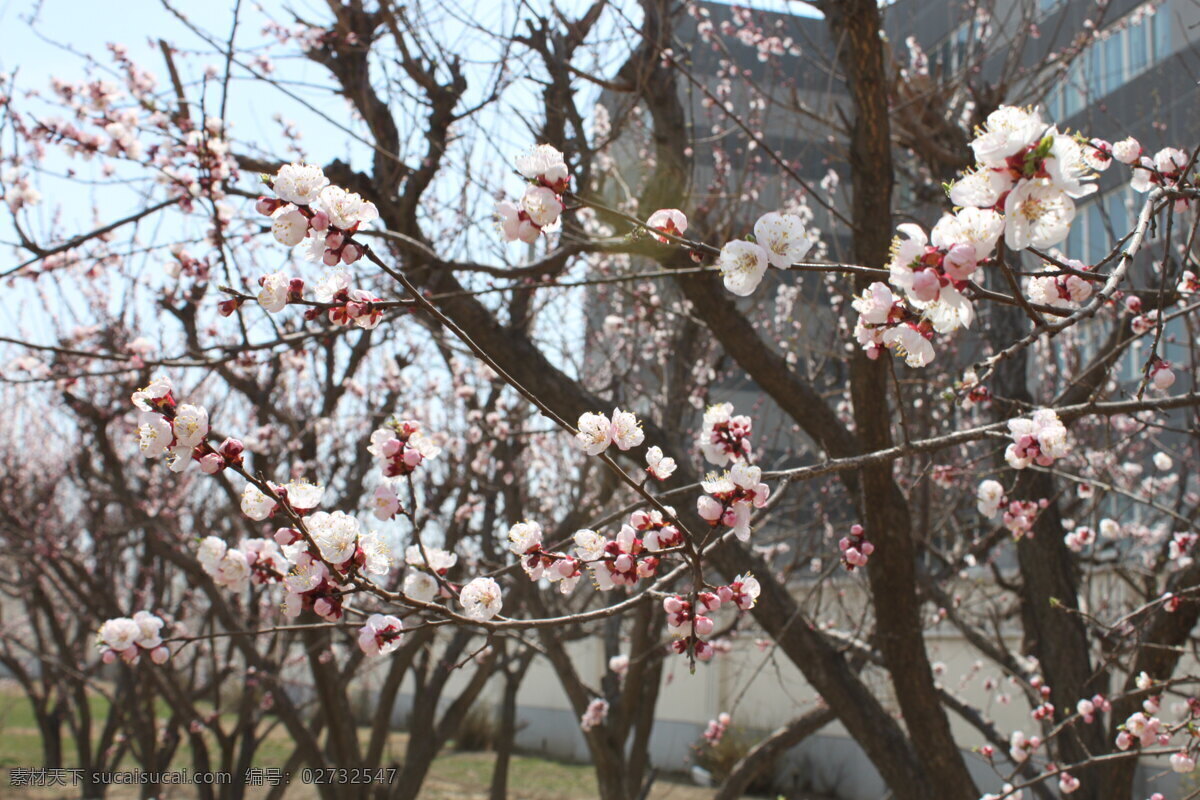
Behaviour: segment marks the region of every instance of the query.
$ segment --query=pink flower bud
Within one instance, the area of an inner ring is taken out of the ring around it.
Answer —
[[[714,623],[711,618],[704,616],[697,616],[694,623],[695,631],[698,636],[708,636],[712,634],[714,627]]]
[[[275,198],[271,198],[264,196],[260,196],[256,203],[255,208],[257,212],[263,215],[270,216],[282,205],[281,201]]]
[[[728,586],[722,586],[717,589],[717,594],[722,603],[729,603],[733,598],[733,590]]]
[[[355,244],[351,243],[346,245],[342,250],[342,262],[348,265],[352,264],[361,258],[363,254],[362,248]]]
[[[669,614],[677,614],[682,610],[683,606],[682,600],[676,596],[665,598],[663,605],[665,611]]]
[[[112,664],[116,660],[117,654],[112,649],[104,651],[102,655],[102,660],[104,664]]]
[[[199,460],[200,469],[206,474],[210,475],[215,474],[225,467],[225,462],[221,455],[217,453],[208,453]]]
[[[697,659],[703,662],[709,661],[714,657],[715,652],[712,646],[707,642],[701,641],[697,641],[694,648],[695,655]]]
[[[329,615],[333,609],[332,603],[327,598],[319,598],[314,602],[313,609],[318,615],[323,617]]]
[[[161,665],[168,660],[170,653],[169,649],[165,646],[160,646],[151,651],[150,656],[151,660],[157,665]]]
[[[333,250],[326,250],[322,257],[322,262],[327,266],[334,267],[340,262],[340,257],[338,253]]]
[[[281,546],[287,546],[293,544],[301,538],[298,532],[294,529],[281,527],[275,532],[274,537],[275,542]]]
[[[325,231],[329,226],[330,220],[327,214],[318,210],[311,216],[309,223],[312,229],[319,231]]]
[[[956,280],[965,280],[974,272],[977,266],[975,246],[968,244],[955,244],[949,249],[943,262],[943,268],[950,277]]]
[[[1155,387],[1160,390],[1165,390],[1169,388],[1174,384],[1176,377],[1173,371],[1168,368],[1159,368],[1152,374],[1152,380]]]
[[[616,558],[614,562],[614,566],[617,571],[622,573],[630,571],[634,565],[634,559],[629,555],[623,553]]]
[[[723,508],[722,504],[713,498],[707,495],[701,495],[697,501],[697,508],[699,516],[703,519],[711,523],[718,521],[721,517],[723,513]]]
[[[916,299],[922,302],[930,302],[936,299],[940,292],[940,281],[936,272],[931,269],[923,269],[915,272],[913,277],[912,294]]]

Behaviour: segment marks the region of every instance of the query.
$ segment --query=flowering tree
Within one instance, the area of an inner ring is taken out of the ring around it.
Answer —
[[[681,53],[682,7],[668,0],[643,0],[636,12],[597,1],[576,18],[555,10],[505,35],[474,32],[495,57],[490,69],[447,47],[448,31],[418,8],[330,2],[327,20],[267,24],[282,49],[322,68],[322,104],[293,91],[265,55],[219,39],[172,9],[226,64],[191,82],[188,64],[164,41],[165,87],[121,47],[112,47],[112,80],[56,81],[48,98],[7,87],[5,123],[15,136],[5,192],[23,259],[3,274],[31,300],[25,327],[50,333],[8,337],[25,415],[70,419],[100,471],[68,500],[100,511],[82,543],[61,519],[57,548],[124,557],[114,518],[145,532],[136,571],[111,570],[96,627],[100,660],[145,670],[170,700],[190,670],[211,685],[234,663],[267,676],[274,710],[297,742],[296,763],[374,768],[383,762],[392,706],[407,675],[417,686],[401,779],[384,794],[410,797],[495,670],[507,676],[502,728],[511,747],[516,687],[535,651],[547,657],[581,723],[605,799],[642,793],[658,685],[670,662],[701,670],[750,619],[805,676],[820,701],[748,754],[723,791],[730,797],[765,760],[836,717],[899,798],[980,797],[964,747],[995,768],[1000,796],[1129,797],[1138,757],[1168,754],[1177,772],[1193,769],[1194,677],[1177,671],[1195,623],[1195,478],[1187,471],[1198,395],[1175,386],[1194,333],[1195,152],[1060,130],[1033,106],[1038,82],[995,84],[966,105],[925,69],[890,64],[876,2],[818,2],[838,48],[847,190],[812,186],[762,135],[762,116],[736,117],[727,80],[711,90]],[[105,187],[138,186],[138,209],[77,235],[33,213],[61,159],[95,161]],[[240,137],[225,112],[235,76],[252,78],[353,142],[351,163],[304,150],[300,129],[289,123],[268,143]],[[1030,703],[1030,732],[1001,730],[948,687],[924,640],[931,628],[955,629],[986,661],[986,678]],[[1141,201],[1106,257],[1085,264],[1065,248],[1078,203],[1117,170]],[[751,47],[770,65],[796,46],[743,12],[714,25],[706,8],[690,7],[695,39],[714,48]],[[695,88],[713,121],[738,129],[734,148],[715,147],[709,187],[692,187],[703,139],[681,97]],[[349,704],[350,681],[374,663],[383,677],[365,747]],[[711,199],[755,197],[762,170],[739,185],[730,155],[774,165],[779,209]],[[292,643],[300,648],[315,702],[311,718],[280,685]],[[495,131],[515,118],[531,127],[507,192]],[[598,686],[571,660],[571,641],[604,635],[609,667]],[[803,584],[858,587],[832,620]],[[20,486],[31,514],[48,505],[50,465]],[[204,641],[230,638],[207,673],[186,659]],[[937,203],[896,208],[897,175]],[[740,409],[722,397],[747,378],[764,403]],[[168,262],[168,279],[147,279],[134,265],[142,252]],[[516,51],[543,90],[533,99],[511,70]],[[779,102],[746,77],[754,110]],[[952,715],[976,730],[969,743],[951,732]],[[607,101],[588,109],[582,87],[595,84]],[[264,718],[245,704],[248,741]],[[83,320],[57,307],[88,299]],[[469,671],[453,698],[444,694],[458,669]],[[924,98],[923,115],[892,115]],[[505,792],[502,757],[492,795]]]

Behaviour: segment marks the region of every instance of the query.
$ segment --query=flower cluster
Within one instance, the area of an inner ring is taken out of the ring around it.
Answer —
[[[304,514],[316,509],[322,500],[325,487],[302,480],[294,480],[285,485],[268,482],[268,486],[276,496],[298,514]],[[281,509],[280,503],[253,484],[247,484],[243,491],[240,502],[241,512],[254,521],[262,521],[271,517]]]
[[[705,730],[703,735],[707,743],[711,747],[715,747],[719,745],[728,727],[731,723],[731,718],[730,714],[726,712],[721,712],[715,720],[710,720]]]
[[[1008,464],[1014,469],[1024,469],[1035,463],[1041,466],[1049,466],[1058,459],[1067,456],[1070,449],[1068,444],[1066,428],[1052,409],[1039,409],[1033,413],[1032,418],[1017,418],[1009,421],[1008,425],[1013,441],[1006,449],[1005,458]]]
[[[1145,747],[1170,744],[1170,732],[1153,712],[1140,711],[1132,714],[1118,727],[1119,731],[1115,740],[1116,747],[1122,751],[1128,750],[1136,744]]]
[[[614,539],[610,540],[593,530],[579,530],[573,536],[577,556],[588,565],[595,587],[602,591],[609,591],[618,586],[634,586],[639,579],[652,577],[656,574],[659,564],[659,557],[650,554],[643,540],[637,537],[637,531],[631,525],[625,525]]]
[[[712,526],[723,524],[731,528],[739,540],[746,541],[750,538],[750,520],[752,507],[764,507],[769,496],[769,488],[761,479],[761,468],[737,462],[731,469],[722,475],[710,473],[701,485],[706,494],[699,497],[697,501],[698,514]]]
[[[625,451],[641,444],[644,440],[644,434],[634,413],[615,408],[611,420],[602,413],[585,412],[578,420],[576,439],[580,447],[589,455],[597,455],[605,451],[610,444],[615,444],[620,450]],[[671,465],[673,472],[674,464],[672,460]]]
[[[1074,200],[1095,192],[1093,165],[1099,165],[1104,158],[1085,158],[1085,151],[1097,152],[1096,145],[1082,145],[1076,138],[1058,132],[1055,127],[1047,125],[1035,111],[1012,106],[1003,106],[988,115],[985,125],[971,144],[977,163],[974,169],[950,187],[949,196],[954,205],[1003,211],[1005,218],[1005,240],[1009,249],[1018,250],[1030,247],[1047,248],[1064,240],[1075,214]]]
[[[565,554],[543,551],[543,532],[541,526],[535,522],[527,521],[515,524],[510,529],[508,535],[510,551],[520,558],[522,567],[531,580],[536,581],[544,578],[553,583],[559,583],[560,591],[565,595],[573,591],[582,574],[581,564],[579,560]]]
[[[737,296],[749,296],[758,287],[769,265],[784,270],[805,257],[816,241],[815,235],[805,230],[804,222],[798,215],[770,212],[757,219],[754,228],[754,241],[738,240],[729,242],[722,248],[717,263],[721,271],[725,288]]]
[[[949,334],[972,323],[975,311],[964,292],[976,267],[990,259],[1001,236],[1009,250],[1052,247],[1066,239],[1075,214],[1075,200],[1096,192],[1095,172],[1107,169],[1114,159],[1134,165],[1133,188],[1143,191],[1156,184],[1173,186],[1181,179],[1186,155],[1168,147],[1151,160],[1141,156],[1141,148],[1133,139],[1115,144],[1066,135],[1044,122],[1034,110],[1004,105],[990,114],[971,144],[977,164],[947,189],[957,213],[944,215],[928,235],[913,223],[899,226],[888,267],[890,286],[876,281],[852,305],[859,315],[855,329],[856,338],[869,357],[877,358],[884,348],[893,350],[914,368],[930,364],[935,354],[932,342],[934,333]],[[1089,280],[1077,274],[1047,267],[1047,275],[1030,278],[1026,289],[1035,303],[1062,308],[1075,308],[1093,295]],[[1079,262],[1066,260],[1066,264],[1080,272],[1090,269]]]
[[[259,197],[255,209],[272,219],[272,234],[282,245],[294,247],[307,240],[307,257],[333,267],[339,263],[352,264],[363,256],[364,248],[351,239],[361,226],[379,218],[377,207],[357,194],[332,185],[319,166],[294,163],[282,166],[273,178],[263,177],[276,194],[276,198]]]
[[[692,602],[680,596],[671,596],[664,599],[663,606],[667,614],[667,627],[670,635],[677,637],[670,647],[677,653],[682,654],[690,652],[699,660],[708,661],[714,656],[716,651],[712,644],[704,640],[712,634],[715,627],[711,614],[723,605],[732,605],[743,612],[754,608],[762,589],[756,578],[748,573],[738,576],[727,585],[720,586],[713,591],[696,592],[694,608]]]
[[[1153,158],[1141,154],[1141,148],[1135,140],[1129,139],[1137,148],[1139,155],[1133,166],[1133,175],[1130,185],[1134,191],[1145,193],[1158,186],[1169,190],[1175,188],[1186,176],[1184,171],[1188,165],[1189,157],[1184,151],[1169,146],[1158,151]],[[1182,212],[1187,208],[1188,200],[1185,196],[1175,200],[1175,211]]]
[[[350,276],[343,268],[331,271],[317,283],[313,291],[316,304],[305,313],[305,319],[315,319],[326,311],[329,320],[335,325],[346,326],[353,324],[365,329],[371,329],[377,326],[382,319],[383,311],[380,298],[363,289],[350,287]],[[305,282],[300,278],[290,276],[283,272],[275,272],[262,277],[259,282],[261,288],[256,300],[267,313],[277,313],[291,303],[304,301]],[[242,301],[239,297],[222,302],[221,314],[230,315]]]
[[[1039,512],[1048,506],[1048,501],[1044,499],[1036,502],[1032,501],[1013,500],[1009,502],[1002,516],[1002,523],[1006,529],[1010,531],[1015,539],[1020,539],[1027,535],[1032,536],[1033,531]]]
[[[715,466],[722,467],[733,461],[744,461],[748,463],[751,457],[751,449],[750,438],[752,426],[751,418],[744,415],[733,416],[734,406],[730,403],[720,403],[708,407],[703,416],[703,427],[698,439],[698,444],[706,460]]]
[[[177,404],[172,392],[172,386],[168,378],[158,377],[144,388],[134,392],[131,399],[135,407],[141,411],[141,423],[138,428],[139,446],[144,457],[151,458],[169,455],[171,470],[181,472],[194,460],[206,474],[215,474],[229,465],[241,465],[244,446],[238,439],[227,439],[215,449],[208,443],[209,417],[205,407],[189,404]]]
[[[861,525],[856,524],[851,527],[849,535],[840,539],[839,546],[842,564],[849,572],[858,567],[865,567],[874,550],[874,546],[866,537],[864,529]]]
[[[1067,309],[1077,308],[1092,295],[1092,282],[1078,275],[1063,272],[1060,268],[1050,264],[1045,264],[1042,271],[1049,274],[1034,276],[1027,280],[1026,292],[1030,300],[1035,303],[1048,306]],[[1082,272],[1090,271],[1091,267],[1073,259],[1064,259],[1064,264]]]
[[[268,584],[282,581],[289,568],[287,561],[274,540],[260,538],[244,540],[235,548],[229,547],[220,537],[208,536],[200,542],[197,557],[203,569],[213,580],[215,584],[233,590],[239,590],[249,582],[257,584]]]
[[[170,650],[164,645],[160,634],[165,622],[161,618],[147,611],[136,612],[132,618],[123,617],[106,620],[100,627],[97,638],[97,647],[101,650],[103,663],[112,663],[118,657],[130,664],[135,664],[143,653],[148,654],[153,663],[161,665],[170,657]]]
[[[381,469],[386,477],[406,476],[412,473],[427,459],[435,458],[442,451],[435,442],[421,431],[421,424],[414,420],[392,420],[372,433],[367,451],[377,458]]]
[[[497,204],[497,214],[502,234],[506,242],[519,241],[532,244],[543,231],[557,229],[565,205],[561,196],[570,185],[570,176],[562,153],[547,143],[535,147],[527,154],[517,157],[516,164],[518,172],[530,182],[520,202],[502,201]]]
[[[715,627],[715,623],[709,614],[720,606],[721,602],[717,595],[711,592],[702,592],[697,595],[695,610],[692,603],[679,596],[670,596],[664,600],[663,607],[667,615],[667,624],[668,632],[676,637],[671,649],[680,654],[692,652],[699,661],[710,661],[715,654],[714,647],[704,638],[711,635]]]
[[[596,698],[591,701],[582,716],[580,722],[580,727],[585,733],[602,724],[606,720],[609,709],[609,704],[604,698]]]

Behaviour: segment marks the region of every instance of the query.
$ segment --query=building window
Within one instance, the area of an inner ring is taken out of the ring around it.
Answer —
[[[1116,29],[1110,29],[1102,34],[1104,38],[1089,45],[1073,61],[1064,80],[1051,91],[1047,98],[1047,110],[1057,120],[1062,121],[1080,112],[1089,104],[1113,92],[1171,54],[1171,35],[1169,13],[1166,8],[1159,8],[1155,13]]]

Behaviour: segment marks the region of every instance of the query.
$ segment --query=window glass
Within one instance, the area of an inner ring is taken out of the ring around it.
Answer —
[[[1149,28],[1143,20],[1128,30],[1129,49],[1129,70],[1131,76],[1139,73],[1148,66],[1148,42]]]

